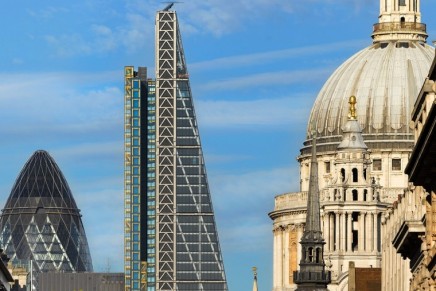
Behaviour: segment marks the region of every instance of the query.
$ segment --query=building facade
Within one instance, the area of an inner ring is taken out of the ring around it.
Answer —
[[[383,271],[383,283],[386,290],[411,290],[415,291],[436,290],[436,194],[436,184],[434,179],[436,171],[434,164],[436,157],[436,107],[435,103],[436,97],[436,57],[419,94],[412,113],[412,120],[411,124],[415,134],[415,145],[405,171],[409,176],[410,186],[388,212],[383,227],[383,233],[392,243],[387,246],[388,251],[383,257],[387,262],[398,262],[390,266]],[[402,286],[395,286],[395,276],[406,272],[409,276],[409,280]],[[407,263],[403,266],[397,263]],[[397,257],[402,256],[400,261]]]
[[[435,164],[436,156],[436,58],[435,58],[428,77],[425,81],[416,102],[412,115],[412,122],[415,135],[415,146],[405,171],[409,176],[409,180],[415,188],[413,200],[422,203],[416,203],[420,210],[424,210],[422,214],[412,221],[407,220],[402,224],[401,229],[407,230],[397,233],[398,243],[394,245],[404,257],[410,258],[411,262],[415,262],[411,266],[412,278],[410,286],[410,290],[416,291],[427,290],[433,291],[436,290],[436,179],[435,181],[436,169]],[[415,230],[415,224],[419,231]],[[424,226],[424,233],[421,231]]]
[[[125,264],[125,290],[227,290],[227,285],[204,161],[181,38],[177,16],[170,6],[156,14],[156,63],[155,80],[147,79],[147,68],[125,67]]]
[[[0,217],[0,242],[6,255],[11,259],[10,264],[26,262],[31,274],[27,279],[32,279],[27,285],[32,284],[34,290],[38,290],[37,275],[43,272],[89,272],[93,270],[92,262],[80,212],[65,178],[53,158],[45,151],[39,150],[34,153],[27,162],[17,178]]]
[[[321,206],[322,227],[326,243],[325,256],[326,268],[332,272],[332,280],[328,290],[347,290],[349,261],[355,262],[355,268],[380,268],[383,245],[381,226],[386,209],[403,194],[409,183],[408,178],[404,171],[413,147],[414,134],[409,125],[410,115],[415,101],[435,54],[434,48],[426,44],[427,33],[425,24],[421,23],[420,1],[380,0],[379,22],[374,25],[372,37],[373,43],[350,58],[335,71],[323,86],[313,106],[308,123],[306,140],[297,158],[300,165],[300,192],[276,195],[274,210],[269,214],[273,222],[274,245],[273,262],[274,274],[273,291],[295,290],[296,286],[291,274],[298,269],[297,262],[301,260],[299,243],[305,226],[307,192],[309,188],[311,151],[312,143],[310,133],[314,126],[317,134],[317,153]],[[341,143],[350,138],[353,130],[356,138],[360,135],[365,148],[342,147]],[[350,127],[349,103],[351,95],[356,97],[354,126]],[[397,260],[404,260],[398,255]]]

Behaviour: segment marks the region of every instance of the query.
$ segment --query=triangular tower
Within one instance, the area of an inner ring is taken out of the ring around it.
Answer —
[[[126,290],[227,290],[226,280],[202,150],[179,27],[176,12],[170,11],[171,5],[156,14],[156,80],[147,79],[146,68],[139,68],[137,73],[132,66],[125,68],[125,230],[125,258]]]

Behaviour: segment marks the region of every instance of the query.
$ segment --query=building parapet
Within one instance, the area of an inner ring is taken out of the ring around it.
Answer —
[[[279,195],[275,197],[275,206],[274,210],[276,211],[286,209],[295,208],[303,206],[306,206],[307,202],[307,198],[308,192],[304,191],[306,192],[292,192]]]

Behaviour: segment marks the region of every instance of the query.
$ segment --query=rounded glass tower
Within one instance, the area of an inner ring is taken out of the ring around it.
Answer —
[[[39,150],[34,153],[24,166],[15,182],[0,218],[0,242],[3,249],[12,262],[17,261],[25,261],[32,262],[33,273],[46,272],[85,272],[93,270],[91,257],[80,213],[66,180],[53,158],[45,151]]]

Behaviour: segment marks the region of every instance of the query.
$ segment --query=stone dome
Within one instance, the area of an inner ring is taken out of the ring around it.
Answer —
[[[308,123],[307,137],[301,152],[303,156],[310,154],[311,143],[310,134],[314,126],[317,131],[317,148],[319,153],[335,151],[341,140],[344,126],[348,119],[348,101],[351,95],[357,96],[357,118],[362,129],[362,135],[369,149],[397,148],[401,149],[413,147],[413,136],[409,126],[410,116],[418,93],[428,72],[435,53],[434,48],[421,41],[405,40],[377,42],[355,54],[339,67],[331,76],[322,88],[313,106]]]

